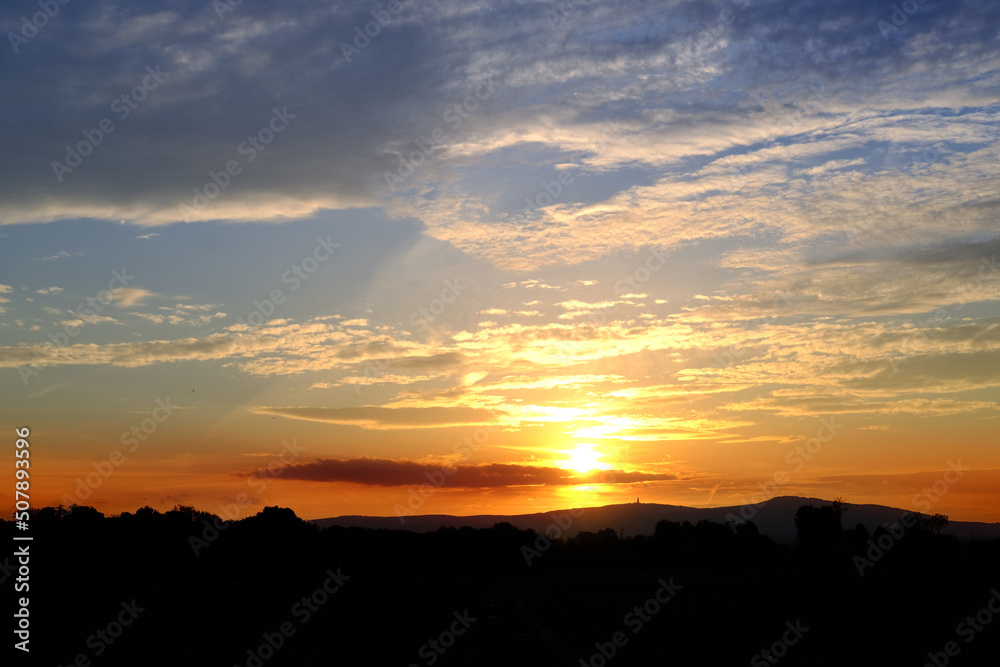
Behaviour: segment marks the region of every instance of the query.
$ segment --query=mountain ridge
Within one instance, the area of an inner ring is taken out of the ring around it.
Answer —
[[[828,506],[834,501],[794,496],[778,496],[767,501],[747,505],[701,508],[653,503],[632,503],[580,508],[568,508],[543,512],[513,515],[482,515],[459,516],[436,514],[383,517],[379,516],[349,515],[309,520],[320,527],[335,526],[406,530],[416,532],[430,532],[445,527],[491,528],[495,523],[507,522],[520,529],[533,529],[540,533],[555,526],[562,536],[571,536],[584,531],[595,532],[609,527],[628,535],[653,534],[657,522],[663,520],[697,523],[702,520],[725,523],[736,518],[753,521],[761,532],[778,542],[790,543],[795,537],[794,515],[801,505]],[[896,522],[907,512],[929,516],[923,513],[882,505],[844,503],[847,509],[842,517],[844,528],[852,528],[861,522],[871,532],[878,526]],[[951,521],[942,532],[963,539],[985,539],[1000,538],[1000,523]]]

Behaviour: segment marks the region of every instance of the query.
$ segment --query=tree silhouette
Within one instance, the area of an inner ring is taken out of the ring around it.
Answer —
[[[69,508],[68,519],[74,522],[95,522],[105,518],[105,514],[90,506],[83,506],[74,504]]]
[[[937,513],[929,517],[923,516],[919,517],[918,522],[919,525],[922,529],[930,531],[936,535],[940,535],[941,531],[949,525],[949,516]]]
[[[847,541],[843,536],[841,516],[843,510],[839,503],[832,506],[815,507],[811,505],[801,506],[796,513],[794,521],[797,530],[796,549],[797,560],[802,564],[831,565],[838,561],[847,549]]]
[[[147,522],[155,520],[163,515],[160,512],[147,505],[136,510],[134,514],[135,518],[138,520]]]
[[[842,529],[841,512],[840,508],[835,506],[825,506],[817,508],[811,505],[806,505],[799,508],[795,516],[795,523],[798,539],[804,544],[819,544],[831,542],[840,536]]]

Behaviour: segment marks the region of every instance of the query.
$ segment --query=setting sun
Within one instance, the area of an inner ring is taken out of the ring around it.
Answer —
[[[601,452],[594,450],[595,445],[589,444],[579,444],[574,449],[563,452],[569,457],[568,460],[560,461],[560,465],[566,469],[571,469],[581,473],[584,473],[595,470],[607,470],[611,468],[611,464],[599,461],[603,455]]]

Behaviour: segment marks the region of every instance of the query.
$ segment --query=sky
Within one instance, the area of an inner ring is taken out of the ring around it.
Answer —
[[[889,505],[967,520],[1000,521],[1000,265],[1000,167],[1000,5],[986,1],[916,2],[741,0],[440,2],[98,2],[9,2],[0,7],[0,115],[0,410],[9,441],[3,460],[14,471],[14,428],[30,428],[32,505],[89,504],[108,514],[183,504],[235,519],[280,504],[301,516],[522,513],[640,501],[700,507],[738,505],[790,495]]]

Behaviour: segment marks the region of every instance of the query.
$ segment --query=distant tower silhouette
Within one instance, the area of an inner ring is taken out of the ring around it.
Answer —
[[[640,504],[639,498],[637,496],[636,503],[636,504]]]

